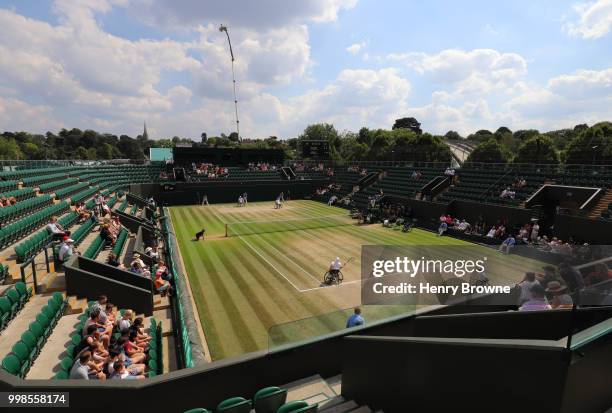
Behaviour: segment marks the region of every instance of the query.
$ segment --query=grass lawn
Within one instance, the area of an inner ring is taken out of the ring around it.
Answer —
[[[357,226],[347,216],[347,211],[312,201],[290,201],[280,210],[273,209],[273,202],[251,203],[240,209],[235,204],[171,207],[170,211],[181,254],[212,358],[216,360],[328,333],[342,329],[351,308],[360,304],[360,258],[362,245],[475,245],[448,237],[441,238],[430,232],[416,229],[409,233],[403,233],[377,225]],[[321,287],[322,276],[335,256],[354,259],[343,270],[345,279],[341,286]],[[397,306],[364,306],[363,313],[367,322],[412,310],[413,306],[401,305]],[[540,264],[536,261],[509,259],[501,255],[505,266],[511,269],[512,279],[500,280],[507,283],[519,281],[528,266],[539,270]],[[248,233],[254,227],[265,232],[225,237],[226,222],[232,230]],[[310,224],[320,222],[321,227],[300,230],[295,229],[307,223],[298,220],[308,218]],[[198,242],[192,241],[194,233],[206,228],[206,240]],[[230,225],[238,222],[257,222],[249,225]],[[490,248],[478,247],[494,256]],[[332,222],[335,226],[324,226]]]

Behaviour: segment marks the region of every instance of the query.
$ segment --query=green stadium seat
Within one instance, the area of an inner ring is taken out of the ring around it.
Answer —
[[[37,346],[37,339],[32,332],[28,330],[24,332],[21,336],[21,341],[23,341],[31,350],[35,352],[36,356],[38,354],[40,349]]]
[[[70,369],[71,370],[74,363],[74,361],[72,357],[66,357],[62,359],[60,363],[60,368],[64,371],[68,373],[70,373]]]
[[[304,413],[308,412],[309,413],[318,411],[318,404],[309,405],[306,401],[296,400],[298,401],[292,401],[281,406],[277,411],[277,413]]]
[[[27,288],[26,284],[21,281],[20,281],[16,283],[15,284],[15,289],[17,290],[21,297],[24,302],[25,303],[32,295],[33,291],[32,287]]]
[[[2,368],[8,373],[17,376],[19,376],[21,372],[21,365],[20,361],[16,355],[13,354],[9,354],[3,358],[2,363]]]
[[[45,339],[44,335],[45,331],[43,326],[37,321],[35,321],[30,324],[29,329],[36,338],[37,342],[37,348],[41,348],[44,343]]]
[[[2,298],[7,298],[10,304],[11,308],[12,317],[10,318],[14,317],[21,308],[21,303],[19,294],[13,287],[6,292],[6,297]]]
[[[256,413],[275,413],[281,406],[285,404],[287,397],[287,390],[276,387],[266,387],[256,392],[253,399],[254,408]]]
[[[21,366],[20,371],[20,377],[25,377],[33,359],[32,360],[33,355],[27,345],[21,341],[19,341],[13,345],[11,352],[13,354],[18,358]]]
[[[54,377],[56,379],[60,380],[64,380],[69,379],[69,372],[62,370],[63,371],[59,371]]]
[[[217,413],[250,413],[252,402],[242,397],[233,397],[220,402],[215,411]]]

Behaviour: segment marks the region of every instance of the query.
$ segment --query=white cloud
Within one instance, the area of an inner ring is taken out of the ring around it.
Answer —
[[[612,30],[612,0],[596,0],[598,1],[587,3],[580,3],[573,8],[578,16],[577,22],[569,22],[564,25],[564,29],[570,34],[575,36],[579,36],[585,39],[595,39],[603,37]]]
[[[231,29],[240,27],[248,29],[267,30],[293,25],[298,25],[307,22],[329,22],[337,20],[340,11],[353,8],[358,0],[315,0],[301,1],[267,0],[250,1],[238,0],[184,0],[180,1],[170,0],[130,0],[128,8],[136,16],[151,24],[180,29],[187,27],[195,27],[204,21],[219,24],[229,24]]]
[[[358,54],[360,50],[365,47],[365,43],[363,42],[359,42],[361,43],[355,43],[346,48],[346,51],[351,54],[354,55]]]

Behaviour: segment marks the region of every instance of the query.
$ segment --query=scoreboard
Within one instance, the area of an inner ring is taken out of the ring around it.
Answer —
[[[325,159],[329,159],[329,142],[322,140],[301,140],[302,158]]]

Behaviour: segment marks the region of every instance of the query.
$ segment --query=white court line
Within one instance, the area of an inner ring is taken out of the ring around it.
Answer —
[[[237,235],[239,239],[243,241],[246,245],[258,255],[280,275],[294,288],[299,292],[303,290],[298,287],[286,276],[279,270],[265,257],[254,247],[246,240],[239,235]],[[220,222],[224,223],[223,218],[222,220],[215,208],[211,208],[215,216]]]
[[[333,286],[322,286],[304,289],[298,287],[285,275],[279,270],[264,256],[259,251],[240,235],[235,235],[242,241],[252,250],[259,256],[290,284],[293,287],[299,292],[302,293],[331,287]],[[313,279],[318,283],[321,284],[320,281],[309,273],[303,268],[295,262],[291,261],[292,263]],[[267,241],[259,236],[258,234],[254,234],[268,244],[271,248],[275,249],[278,253],[288,258],[286,254],[283,253],[277,249]],[[225,222],[219,214],[217,210],[213,206],[212,211],[215,216],[220,222],[225,223]],[[359,282],[363,282],[363,280],[353,280],[348,282],[337,285],[337,287],[343,287],[341,286]]]

